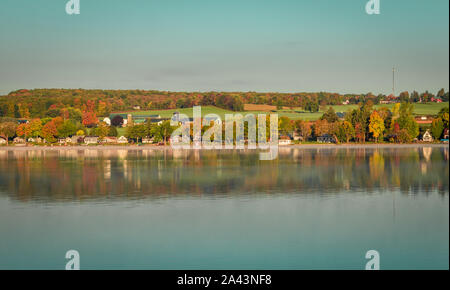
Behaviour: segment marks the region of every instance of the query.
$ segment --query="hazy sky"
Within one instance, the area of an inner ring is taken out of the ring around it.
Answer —
[[[449,88],[449,0],[381,0],[381,15],[367,15],[365,11],[366,0],[127,0],[81,0],[81,15],[67,15],[65,11],[66,0],[0,0],[0,94],[21,88],[74,88],[147,89],[201,91],[269,91],[292,92],[314,91],[390,93],[392,85],[392,66],[398,67],[397,82],[398,90],[430,90],[434,93],[441,87]]]

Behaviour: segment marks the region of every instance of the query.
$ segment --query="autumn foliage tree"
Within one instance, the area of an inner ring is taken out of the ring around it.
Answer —
[[[27,138],[31,133],[29,124],[25,123],[23,123],[18,125],[16,131],[16,135],[20,137],[24,137]]]
[[[97,125],[98,123],[98,119],[94,111],[87,111],[83,113],[82,122],[83,125],[89,128],[91,128]]]
[[[373,111],[370,117],[369,128],[369,132],[373,134],[373,138],[374,137],[376,142],[379,142],[380,136],[382,139],[384,130],[385,130],[384,121],[381,117],[376,110],[374,111]]]
[[[42,136],[49,142],[55,142],[58,134],[57,127],[54,121],[52,120],[44,125],[42,129]]]

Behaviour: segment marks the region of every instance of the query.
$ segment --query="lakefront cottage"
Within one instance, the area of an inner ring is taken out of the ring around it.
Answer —
[[[292,143],[291,139],[287,136],[281,136],[279,139],[279,145],[290,145]]]
[[[13,139],[13,142],[16,144],[21,144],[26,143],[25,139],[20,137],[17,137]]]
[[[44,140],[40,137],[35,137],[37,138],[31,137],[26,140],[30,143],[43,143]]]
[[[317,142],[322,143],[334,143],[335,141],[334,137],[328,134],[323,134],[325,135],[320,136],[317,138]]]
[[[84,143],[84,140],[85,136],[74,135],[76,136],[72,136],[71,141],[72,144],[75,144]]]
[[[90,137],[85,137],[84,139],[84,143],[88,145],[91,144],[98,144],[99,137],[93,136],[88,136]]]
[[[153,140],[155,139],[146,137],[142,139],[142,143],[145,144],[149,144],[153,143]]]
[[[128,141],[126,137],[122,136],[120,137],[119,137],[117,142],[120,144],[124,144],[128,143]]]
[[[4,137],[0,137],[0,145],[5,145],[7,142],[5,138]]]
[[[429,131],[427,130],[423,135],[422,139],[424,143],[425,142],[433,142],[433,138]]]
[[[444,129],[443,135],[443,139],[448,141],[449,137],[449,129],[445,128],[447,129]]]
[[[104,137],[101,142],[101,143],[108,144],[112,144],[117,143],[118,139],[117,137]]]

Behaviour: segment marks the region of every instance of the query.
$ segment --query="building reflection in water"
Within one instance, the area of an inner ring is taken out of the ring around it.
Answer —
[[[422,148],[362,148],[332,149],[280,148],[278,159],[271,161],[260,161],[258,151],[244,150],[232,150],[214,151],[157,149],[131,150],[124,149],[116,150],[34,150],[0,151],[0,194],[19,201],[64,201],[116,199],[161,198],[177,196],[210,196],[284,194],[338,194],[344,192],[364,192],[368,193],[399,190],[406,194],[412,194],[437,192],[441,194],[448,194],[449,159],[448,148],[424,147]]]

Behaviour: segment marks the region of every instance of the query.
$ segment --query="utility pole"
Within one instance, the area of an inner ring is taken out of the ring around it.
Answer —
[[[392,72],[392,93],[395,98],[395,67],[393,67]]]

